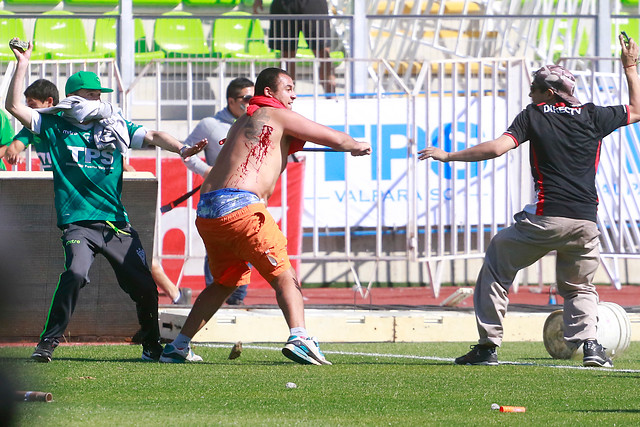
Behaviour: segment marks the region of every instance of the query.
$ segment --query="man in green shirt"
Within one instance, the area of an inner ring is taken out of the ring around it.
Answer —
[[[0,171],[5,171],[6,169],[5,165],[2,159],[4,157],[7,150],[13,139],[14,132],[9,119],[7,115],[4,110],[0,110]]]
[[[17,156],[27,148],[30,144],[35,149],[39,158],[41,165],[41,171],[52,171],[51,158],[48,152],[47,145],[42,143],[42,138],[32,132],[27,128],[23,127],[14,137],[6,152],[6,156],[9,163],[15,164],[18,160]],[[59,100],[59,93],[57,88],[54,83],[46,79],[38,79],[28,86],[24,92],[27,107],[34,109],[43,108],[49,108],[58,104]]]
[[[157,361],[162,351],[159,341],[158,312],[158,293],[146,260],[146,255],[137,233],[131,226],[121,199],[124,154],[130,148],[138,148],[150,144],[178,153],[185,158],[202,150],[207,142],[203,140],[191,147],[187,147],[165,132],[151,131],[125,120],[111,104],[100,101],[101,93],[113,91],[102,86],[97,74],[85,70],[71,75],[65,85],[66,98],[50,109],[34,110],[21,102],[21,94],[33,46],[31,42],[26,50],[12,48],[17,60],[17,65],[10,83],[6,100],[6,109],[35,134],[40,136],[50,158],[53,174],[57,224],[63,232],[62,241],[65,254],[65,270],[60,276],[41,338],[31,358],[40,362],[48,362],[65,331],[76,304],[79,292],[89,281],[88,272],[96,254],[102,254],[108,259],[115,272],[120,286],[135,302],[141,330],[142,360]]]

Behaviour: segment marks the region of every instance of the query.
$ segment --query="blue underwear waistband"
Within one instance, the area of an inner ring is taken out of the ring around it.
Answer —
[[[251,204],[258,203],[262,201],[257,195],[251,192],[244,190],[228,188],[216,190],[201,195],[200,200],[197,206],[197,216],[203,218],[211,219],[220,218]]]

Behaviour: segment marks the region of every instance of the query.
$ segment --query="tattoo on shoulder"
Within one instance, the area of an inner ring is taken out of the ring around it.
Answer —
[[[246,139],[252,142],[256,142],[259,138],[263,131],[264,126],[269,122],[271,118],[265,108],[261,108],[256,111],[252,117],[248,122],[244,132]]]

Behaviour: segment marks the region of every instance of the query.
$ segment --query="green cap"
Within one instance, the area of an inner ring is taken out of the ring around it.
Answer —
[[[104,93],[107,92],[113,92],[113,89],[105,88],[101,87],[101,83],[99,77],[95,73],[88,71],[79,71],[68,78],[65,87],[65,92],[67,96],[81,89],[94,90],[99,90]]]

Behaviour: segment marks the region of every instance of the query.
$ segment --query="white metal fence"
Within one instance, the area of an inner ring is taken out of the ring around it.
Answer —
[[[605,105],[627,102],[626,87],[617,62],[578,55],[583,42],[575,40],[575,21],[590,34],[598,27],[594,1],[578,2],[485,2],[485,9],[472,17],[451,15],[445,19],[411,16],[381,16],[370,7],[367,13],[371,53],[386,59],[333,59],[339,86],[336,97],[328,100],[320,88],[318,59],[296,59],[301,75],[297,82],[298,99],[294,109],[307,117],[371,142],[375,151],[369,159],[357,159],[338,153],[315,151],[306,153],[303,253],[299,256],[309,282],[317,269],[325,270],[322,281],[376,282],[384,274],[390,282],[429,282],[437,295],[444,266],[462,260],[481,259],[489,238],[512,221],[512,215],[533,198],[526,150],[514,150],[502,158],[476,164],[442,164],[416,161],[416,151],[429,144],[459,149],[500,135],[528,101],[529,73],[541,63],[556,59],[579,71],[579,99]],[[67,76],[80,69],[96,71],[107,85],[118,90],[107,99],[121,104],[128,117],[151,128],[169,131],[180,139],[186,138],[199,119],[224,106],[224,91],[229,81],[241,74],[253,79],[265,65],[286,66],[278,59],[245,60],[221,58],[179,59],[154,60],[137,68],[133,83],[125,88],[117,66],[113,59],[34,62],[28,80],[45,76],[62,88]],[[637,195],[640,182],[640,129],[633,125],[608,137],[604,146],[597,183],[601,200],[599,215],[604,263],[613,283],[619,286],[618,260],[637,258],[640,237]],[[187,243],[184,257],[201,266],[203,253],[193,222],[193,205],[184,228]],[[619,15],[621,9],[610,10],[614,33],[640,15]],[[445,50],[435,38],[448,34],[444,30],[469,32],[470,38],[459,36]],[[339,22],[348,45],[353,42],[350,17]],[[8,66],[0,88],[5,93],[12,66]],[[553,14],[564,15],[556,24],[548,20]],[[445,54],[439,59],[432,59],[433,48]],[[158,248],[160,257],[176,258],[163,252],[161,244]],[[433,1],[412,3],[433,8]],[[159,150],[156,166],[162,168]],[[550,39],[563,42],[552,47]],[[192,189],[190,178],[184,192]],[[468,13],[471,2],[463,2]]]

